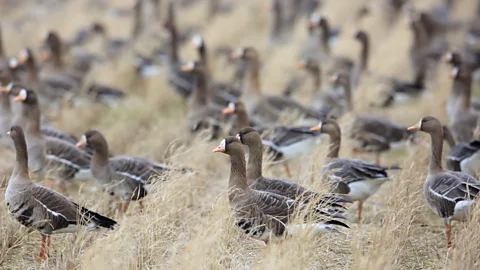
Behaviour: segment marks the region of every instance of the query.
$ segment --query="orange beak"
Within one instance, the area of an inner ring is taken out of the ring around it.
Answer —
[[[181,67],[181,70],[187,72],[191,71],[192,69],[187,65],[185,65]]]
[[[407,130],[412,131],[412,130],[416,130],[416,131],[420,130],[420,126],[419,128],[418,124],[411,126],[407,128]]]
[[[227,107],[223,109],[222,112],[224,114],[233,114],[234,112],[234,110],[232,108],[228,107]]]
[[[238,59],[239,57],[239,56],[236,52],[232,52],[231,54],[231,58],[234,59]]]
[[[224,152],[225,151],[221,146],[217,146],[216,148],[211,151],[213,152]]]
[[[85,144],[83,141],[79,141],[78,143],[77,141],[76,147],[78,148],[86,145]]]
[[[297,65],[297,69],[301,70],[305,68],[305,63],[302,61],[298,61],[296,67]]]
[[[448,54],[444,54],[443,56],[442,54],[441,60],[443,63],[447,63],[449,62],[451,58]]]
[[[13,100],[13,101],[18,102],[23,102],[23,100],[21,96],[19,95],[17,96],[15,96]]]
[[[40,59],[43,61],[45,61],[49,59],[51,55],[51,53],[50,52],[46,50],[42,50],[40,53]],[[19,61],[21,62],[20,58]]]
[[[0,86],[0,92],[7,92],[7,88],[3,86]]]
[[[337,76],[333,75],[331,76],[329,76],[328,79],[329,82],[336,82],[338,78]]]
[[[310,131],[315,132],[319,132],[320,130],[321,129],[317,126],[313,126],[315,127],[311,127],[310,130]]]
[[[27,59],[26,55],[21,54],[21,55],[18,56],[18,60],[20,64],[24,64],[27,60]]]

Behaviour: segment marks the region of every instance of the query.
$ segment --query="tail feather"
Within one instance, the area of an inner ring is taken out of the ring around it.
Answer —
[[[326,221],[325,224],[330,225],[334,225],[341,226],[347,228],[351,228],[348,225],[343,222],[336,220],[328,220],[330,221]]]
[[[89,210],[83,207],[81,207],[81,214],[89,220],[94,223],[98,226],[113,230],[115,225],[118,223],[116,221],[101,215],[95,212]]]

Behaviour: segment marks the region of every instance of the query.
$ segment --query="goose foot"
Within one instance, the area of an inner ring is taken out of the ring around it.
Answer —
[[[50,236],[42,236],[41,248],[40,249],[40,255],[34,259],[36,260],[34,261],[41,262],[47,259],[49,246],[50,246],[51,239]]]

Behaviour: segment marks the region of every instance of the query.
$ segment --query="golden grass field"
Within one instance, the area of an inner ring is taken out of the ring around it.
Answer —
[[[453,248],[447,250],[442,221],[425,204],[422,190],[431,149],[413,145],[402,151],[385,155],[381,161],[386,165],[400,165],[404,170],[392,172],[393,179],[365,203],[363,220],[359,224],[355,220],[357,209],[355,203],[348,211],[350,230],[343,230],[346,234],[332,234],[314,239],[304,237],[288,239],[267,247],[263,243],[246,237],[229,222],[228,190],[229,160],[227,156],[210,153],[219,141],[207,142],[200,136],[195,137],[188,132],[181,98],[169,90],[163,70],[159,76],[149,79],[142,88],[128,88],[133,77],[130,55],[126,52],[119,62],[95,67],[88,78],[121,87],[129,93],[129,97],[115,108],[93,105],[65,109],[55,127],[78,136],[89,129],[97,129],[105,135],[115,155],[132,155],[194,168],[194,175],[170,174],[165,182],[156,182],[153,192],[145,198],[146,211],[142,215],[134,202],[124,216],[115,216],[120,226],[107,234],[100,232],[65,235],[54,235],[49,259],[39,264],[33,260],[40,246],[40,233],[23,228],[7,211],[3,201],[4,187],[0,189],[0,268],[5,269],[480,269],[480,211],[475,211],[471,221],[453,225]],[[269,93],[280,92],[290,75],[296,73],[295,65],[306,34],[305,23],[300,20],[288,43],[270,50],[266,48],[266,35],[268,31],[270,14],[265,9],[263,0],[233,1],[237,5],[232,13],[221,16],[207,24],[205,17],[206,1],[200,1],[187,9],[177,10],[179,27],[202,24],[206,43],[211,49],[218,44],[241,46],[252,45],[259,49],[262,59],[262,88]],[[127,36],[130,32],[130,20],[106,17],[104,13],[88,8],[92,1],[79,0],[75,1],[57,1],[56,8],[35,17],[31,15],[37,1],[23,1],[11,8],[0,0],[0,13],[6,52],[12,56],[25,46],[38,46],[44,31],[52,29],[69,38],[77,28],[98,20],[105,21],[112,36]],[[342,27],[342,33],[334,50],[335,54],[357,57],[359,47],[348,34],[359,27],[371,34],[372,46],[370,70],[406,79],[410,77],[407,53],[412,36],[403,19],[387,32],[378,10],[360,23],[353,21],[353,13],[363,3],[370,2],[374,5],[380,1],[327,0],[320,13],[328,18],[333,26]],[[445,106],[451,84],[445,65],[440,65],[436,79],[428,84],[428,92],[413,104],[396,106],[385,111],[369,108],[368,104],[381,98],[382,85],[373,78],[365,77],[354,97],[355,111],[372,113],[390,118],[404,125],[415,124],[424,115],[432,115],[446,121]],[[310,155],[292,163],[293,180],[315,190],[322,190],[319,173],[328,146],[324,143]],[[114,217],[118,202],[93,189],[94,182],[69,184],[69,197],[97,212]],[[1,148],[0,153],[0,180],[8,180],[14,160],[12,150]],[[456,1],[455,17],[460,18],[472,17],[476,0]],[[281,166],[266,166],[264,174],[268,176],[286,177]],[[214,78],[228,79],[231,71],[214,64]],[[152,47],[154,40],[145,35],[134,46],[140,50]],[[344,131],[340,156],[351,157],[349,143]],[[180,50],[181,59],[188,60],[197,56],[189,45]],[[411,1],[420,8],[428,8],[440,2],[436,0]],[[453,47],[463,41],[463,32],[449,35]],[[128,0],[108,0],[109,6],[127,6]],[[11,25],[30,17],[19,32]],[[342,127],[348,127],[350,114],[341,120]],[[419,137],[429,143],[429,138],[423,134]],[[370,155],[360,156],[373,162]]]

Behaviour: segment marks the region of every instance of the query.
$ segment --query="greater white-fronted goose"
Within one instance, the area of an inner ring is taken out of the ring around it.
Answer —
[[[211,138],[213,139],[217,138],[220,126],[221,109],[214,106],[209,102],[207,84],[207,78],[204,65],[200,62],[192,61],[181,67],[184,72],[190,72],[195,78],[195,87],[187,105],[187,119],[189,128],[191,132],[197,132],[206,129],[213,128]]]
[[[253,127],[245,127],[240,130],[236,136],[240,140],[242,144],[247,145],[249,149],[249,153],[247,167],[247,177],[248,185],[253,189],[261,191],[265,191],[278,194],[303,203],[307,203],[312,200],[320,199],[320,204],[332,206],[338,208],[342,208],[336,203],[351,202],[348,200],[329,195],[322,197],[318,194],[290,181],[274,178],[270,178],[264,177],[262,172],[263,154],[263,149],[262,140],[259,133]]]
[[[269,33],[267,39],[267,46],[272,47],[284,41],[286,32],[286,22],[284,16],[287,11],[284,6],[286,1],[276,0],[269,0],[267,7],[271,14],[270,21],[270,28]]]
[[[181,96],[186,100],[190,95],[194,87],[194,83],[195,79],[192,73],[182,71],[180,67],[180,63],[178,53],[178,34],[175,19],[174,3],[171,0],[168,4],[167,18],[164,25],[169,34],[168,49],[167,47],[168,57],[167,65],[168,69],[168,82],[175,92]]]
[[[449,118],[449,126],[457,143],[468,142],[472,141],[474,137],[474,132],[477,127],[480,114],[470,111],[471,87],[471,72],[467,69],[455,67],[451,75],[453,78],[454,83],[452,87],[452,92],[456,92],[450,96],[451,100],[447,103],[447,111]]]
[[[353,38],[360,43],[360,47],[361,47],[358,61],[352,71],[352,76],[351,74],[352,82],[352,86],[356,88],[360,81],[361,77],[364,72],[368,71],[368,64],[370,53],[370,40],[369,36],[366,31],[362,30],[358,30],[353,33]]]
[[[376,163],[380,165],[380,153],[392,149],[399,147],[410,139],[413,139],[414,132],[405,130],[407,128],[394,123],[388,119],[368,114],[355,114],[349,132],[349,137],[353,140],[354,152],[371,152],[376,154]],[[352,95],[348,76],[344,74],[336,74],[328,78],[329,80],[336,84],[341,84],[345,90],[346,104],[347,111],[353,112],[353,106]]]
[[[472,208],[480,191],[480,182],[472,176],[462,172],[449,171],[442,168],[442,156],[443,144],[442,125],[435,117],[428,116],[422,118],[417,124],[407,128],[410,130],[419,130],[430,134],[432,143],[430,164],[428,168],[428,174],[425,181],[424,188],[424,196],[429,207],[439,216],[443,219],[446,230],[447,242],[447,248],[451,247],[451,221],[455,220],[459,221],[463,221],[468,218],[468,214]]]
[[[22,108],[20,114],[15,116],[13,120],[13,124],[24,128],[27,141],[27,149],[29,156],[29,169],[40,176],[43,179],[51,169],[53,171],[52,175],[48,175],[55,179],[64,180],[75,179],[90,179],[92,178],[89,166],[90,164],[90,155],[86,152],[76,148],[72,143],[57,137],[46,136],[42,134],[40,120],[40,110],[36,93],[34,91],[26,89],[20,89],[13,100],[22,103]]]
[[[449,97],[447,103],[447,115],[451,121],[455,111],[459,98],[464,97],[470,93],[470,104],[468,108],[471,112],[476,114],[480,113],[480,99],[476,97],[471,97],[472,87],[472,75],[471,69],[463,65],[455,65],[455,63],[450,76],[453,79],[452,86]],[[446,53],[445,58],[453,59],[457,57],[453,54]]]
[[[90,229],[95,229],[101,227],[109,229],[113,229],[117,222],[113,220],[89,210],[73,202],[59,193],[32,182],[29,176],[28,169],[28,156],[27,145],[22,128],[14,125],[7,134],[12,138],[16,152],[16,163],[9,180],[7,188],[5,192],[5,202],[8,210],[22,225],[39,231],[42,235],[42,242],[39,256],[35,260],[42,261],[47,258],[51,235],[59,233],[72,233],[77,231],[76,226],[84,226]]]
[[[237,100],[241,94],[241,89],[228,82],[214,80],[211,71],[209,64],[207,47],[204,40],[201,35],[197,35],[192,38],[192,44],[196,49],[199,56],[200,61],[205,68],[205,72],[208,79],[208,89],[211,94],[211,98],[213,102],[220,105],[225,106],[230,102]]]
[[[2,31],[2,27],[0,24],[0,85],[6,85],[11,79],[11,73],[8,64],[8,59],[4,52],[3,43]]]
[[[240,129],[247,127],[254,127],[258,129],[262,130],[266,127],[262,127],[260,123],[254,119],[250,118],[246,110],[245,104],[241,101],[234,102],[230,102],[229,105],[222,110],[222,113],[227,115],[232,114],[235,116],[233,123],[231,134],[237,134]]]
[[[226,137],[212,152],[217,152],[224,153],[230,156],[231,168],[228,188],[230,190],[228,195],[231,210],[231,214],[236,225],[242,232],[255,239],[263,241],[267,244],[273,237],[280,237],[286,234],[295,235],[304,228],[310,230],[310,235],[313,237],[327,230],[336,230],[334,226],[340,223],[336,220],[319,223],[292,225],[288,224],[296,211],[296,205],[295,200],[270,192],[254,190],[248,184],[246,173],[246,169],[245,154],[241,143],[236,137]]]
[[[400,169],[397,167],[384,167],[368,163],[358,159],[339,158],[338,156],[341,144],[341,131],[337,122],[331,119],[326,119],[310,129],[313,131],[328,134],[330,138],[330,144],[324,167],[322,171],[326,174],[327,178],[333,181],[336,187],[334,191],[343,195],[350,200],[359,202],[358,209],[358,219],[360,222],[363,206],[364,201],[377,192],[382,185],[390,179],[386,170],[393,169]]]
[[[312,59],[305,59],[297,62],[297,68],[306,70],[313,78],[313,87],[311,99],[312,103],[312,109],[318,112],[322,115],[328,115],[331,117],[338,118],[342,115],[345,110],[343,101],[344,99],[337,89],[330,89],[324,92],[321,92],[322,84],[322,70],[319,64],[316,60]]]
[[[260,60],[257,50],[252,47],[238,48],[232,55],[232,58],[237,59],[242,59],[248,62],[249,66],[249,75],[250,85],[244,92],[242,96],[242,100],[245,104],[249,115],[266,124],[272,124],[276,122],[282,114],[284,112],[288,110],[295,111],[305,116],[304,123],[309,123],[313,121],[317,121],[322,117],[318,113],[305,107],[291,99],[282,96],[274,95],[267,95],[262,93],[260,82]]]
[[[480,141],[476,140],[468,143],[462,143],[456,144],[452,134],[450,130],[447,126],[443,126],[443,132],[444,140],[450,145],[450,149],[446,157],[446,166],[448,170],[455,171],[461,171],[469,174],[473,176],[477,176],[480,169]]]
[[[90,167],[94,177],[103,190],[112,196],[120,197],[122,201],[121,213],[125,213],[131,200],[135,200],[139,202],[141,210],[143,207],[142,199],[148,194],[147,188],[155,176],[159,176],[169,169],[168,165],[153,162],[145,159],[129,156],[122,156],[109,158],[109,154],[108,143],[102,134],[95,130],[89,130],[82,136],[80,141],[77,143],[77,147],[87,146],[94,149],[94,153],[92,157]]]

